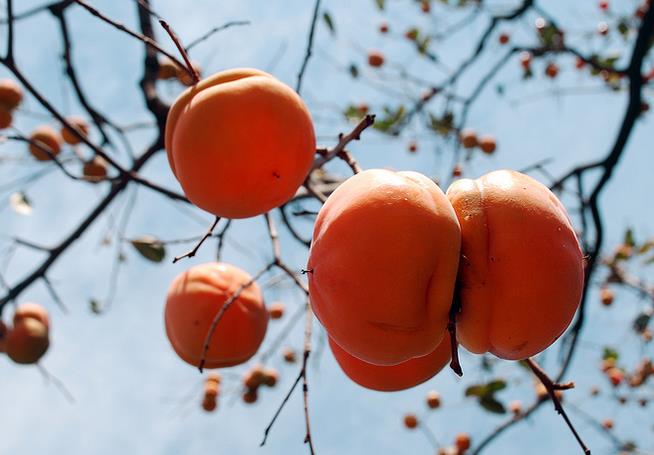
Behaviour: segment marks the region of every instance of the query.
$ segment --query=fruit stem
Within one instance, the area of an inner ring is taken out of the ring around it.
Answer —
[[[196,69],[192,64],[188,55],[188,54],[175,33],[166,21],[162,19],[158,19],[160,24],[168,34],[175,45],[179,51],[185,63],[185,69],[193,81],[193,85],[197,84],[200,80],[200,76]]]
[[[458,353],[458,343],[456,335],[456,316],[461,310],[461,303],[458,294],[458,285],[457,287],[449,313],[449,318],[447,326],[447,329],[449,333],[451,344],[451,357],[450,368],[460,377],[464,376]]]

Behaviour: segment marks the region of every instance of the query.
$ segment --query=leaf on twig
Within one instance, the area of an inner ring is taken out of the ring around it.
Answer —
[[[332,35],[336,34],[335,26],[332,18],[329,12],[325,11],[323,14],[323,19],[325,23]]]
[[[130,242],[139,253],[146,259],[152,262],[159,263],[163,261],[166,255],[166,251],[162,242],[153,236],[145,235],[134,239]]]

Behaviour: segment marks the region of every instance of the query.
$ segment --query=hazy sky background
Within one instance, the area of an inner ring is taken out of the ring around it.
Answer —
[[[287,454],[306,453],[300,392],[289,401],[263,450],[257,447],[265,428],[300,366],[284,366],[278,354],[272,362],[283,378],[276,389],[261,390],[259,404],[247,406],[231,396],[222,396],[217,413],[207,414],[200,409],[202,378],[195,369],[176,358],[163,332],[162,313],[168,282],[187,267],[212,260],[216,245],[207,243],[196,258],[176,264],[151,265],[126,246],[127,259],[112,308],[100,317],[89,312],[89,298],[105,299],[115,248],[99,244],[135,192],[131,188],[52,269],[49,275],[71,312],[68,316],[58,310],[39,282],[19,299],[43,302],[52,314],[52,345],[42,364],[65,383],[76,399],[72,404],[33,367],[20,367],[0,357],[0,453],[135,454]],[[461,381],[448,369],[424,385],[393,395],[368,391],[353,384],[339,370],[327,349],[310,370],[310,403],[314,443],[319,454],[431,453],[430,445],[420,433],[406,431],[400,422],[405,412],[427,413],[423,398],[428,389],[440,391],[445,406],[428,417],[429,426],[442,444],[450,444],[456,432],[468,430],[477,441],[505,418],[483,412],[462,394],[466,385],[500,376],[518,385],[498,396],[505,402],[515,399],[532,402],[531,378],[507,362],[499,363],[492,375],[481,371],[478,358],[462,353],[465,376]],[[596,90],[599,84],[574,70],[573,59],[559,59],[563,74],[553,82],[540,76],[523,85],[517,60],[509,64],[495,79],[506,87],[501,98],[492,83],[471,111],[468,125],[498,138],[499,150],[493,157],[475,156],[465,174],[474,177],[496,168],[521,168],[548,157],[554,159],[548,169],[556,176],[573,164],[605,155],[612,144],[625,106],[625,95]],[[388,90],[394,67],[401,66],[422,79],[438,82],[448,70],[423,61],[400,35],[418,19],[421,25],[454,23],[461,15],[422,16],[412,1],[394,0],[384,14],[377,11],[372,0],[323,0],[323,8],[330,12],[338,30],[335,38],[319,22],[314,53],[304,80],[303,95],[313,113],[320,144],[335,145],[337,133],[351,129],[337,111],[348,103],[367,102],[374,113],[419,90],[401,81]],[[195,48],[192,54],[207,74],[233,67],[251,66],[267,70],[293,87],[304,53],[313,0],[258,1],[154,0],[153,9],[168,20],[185,43],[229,20],[250,20],[250,26],[228,29]],[[73,53],[83,86],[97,107],[120,125],[150,120],[137,85],[142,73],[143,44],[103,24],[77,6],[66,11],[74,44]],[[28,218],[9,209],[7,184],[44,166],[27,158],[2,162],[0,174],[0,263],[4,262],[12,234],[50,246],[68,234],[107,190],[107,185],[73,184],[56,170],[26,189],[35,209]],[[598,371],[599,346],[618,345],[625,351],[625,364],[631,366],[644,354],[629,325],[638,306],[633,296],[618,291],[618,304],[608,311],[591,297],[591,318],[571,374],[579,388],[566,394],[566,400],[599,417],[614,417],[619,434],[651,442],[651,409],[622,408],[612,401],[590,402],[587,389],[594,384],[609,387]],[[618,243],[626,226],[633,226],[641,239],[654,231],[650,194],[654,191],[651,151],[652,114],[639,121],[616,175],[601,199],[607,222],[607,246]],[[35,85],[67,115],[81,112],[62,76],[61,45],[55,21],[46,12],[18,24],[16,40],[18,64]],[[450,148],[412,126],[397,140],[370,131],[349,147],[364,168],[390,166],[446,178],[451,164]],[[203,233],[212,216],[169,201],[140,187],[126,237],[152,233],[162,239],[186,238]],[[577,454],[576,442],[548,404],[531,419],[505,434],[487,453]],[[569,40],[587,50],[623,49],[619,37],[584,39],[601,18],[595,0],[573,1],[542,2],[559,20]],[[262,217],[235,223],[223,258],[253,273],[267,263],[271,254]],[[467,55],[487,21],[482,19],[433,49],[450,69]],[[137,29],[135,1],[98,0],[90,3],[111,17]],[[39,263],[40,255],[20,248],[4,274],[14,283]],[[570,414],[595,454],[610,453],[608,442],[574,413]],[[179,188],[161,153],[143,172],[169,188]],[[502,52],[492,40],[493,52],[476,64],[458,86],[464,93]],[[32,98],[27,100],[15,126],[25,133],[45,121],[29,114],[44,112]],[[307,253],[284,233],[282,240],[285,260],[297,271],[305,265]],[[533,44],[533,14],[506,28],[516,43]],[[374,72],[365,67],[365,53],[373,47],[385,51],[390,69]],[[299,293],[273,290],[266,292],[268,302],[282,297],[291,311],[303,303]],[[2,144],[1,157],[25,158],[25,144]],[[131,134],[136,151],[143,150],[154,133],[148,131]],[[344,69],[354,61],[366,77],[354,82]],[[160,91],[171,101],[182,87],[163,83]],[[44,2],[40,0],[15,0],[16,13]],[[491,11],[506,10],[519,1],[490,1]],[[301,349],[301,322],[286,343]],[[409,157],[405,146],[411,138],[419,141],[420,153]],[[375,29],[382,20],[391,23],[391,36],[380,36]],[[269,343],[284,323],[272,322],[267,337]],[[340,162],[330,168],[343,176],[350,171]],[[171,246],[169,257],[183,252],[186,246]],[[162,30],[156,29],[159,39],[173,50]],[[557,348],[547,357],[554,372]],[[637,2],[623,1],[625,11],[633,11]],[[224,391],[233,390],[238,381],[228,381]],[[244,368],[233,368],[238,378]],[[543,62],[534,65],[542,74]],[[5,46],[4,26],[0,46]]]

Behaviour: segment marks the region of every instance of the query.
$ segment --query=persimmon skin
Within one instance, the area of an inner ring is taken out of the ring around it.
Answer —
[[[385,392],[390,392],[408,389],[423,383],[430,379],[440,372],[451,359],[450,339],[446,336],[431,354],[424,356],[410,359],[397,365],[385,366],[376,365],[362,361],[348,353],[340,347],[329,337],[329,343],[332,353],[344,373],[354,382],[363,387],[373,390]]]
[[[41,305],[37,303],[30,302],[24,303],[18,306],[15,311],[13,317],[13,324],[17,325],[25,318],[31,318],[35,319],[39,321],[45,325],[45,327],[49,329],[50,324],[49,319],[49,315],[46,309]]]
[[[0,106],[0,129],[4,129],[8,128],[12,125],[13,121],[13,116],[11,111],[1,105]]]
[[[565,331],[579,305],[584,279],[583,254],[564,206],[549,189],[531,177],[514,171],[500,170],[487,174],[476,180],[462,179],[453,183],[446,193],[461,223],[462,241],[459,281],[462,310],[457,319],[457,338],[464,347],[474,353],[490,352],[503,359],[518,360],[532,356],[546,349]]]
[[[205,340],[214,318],[225,302],[242,286],[252,279],[246,272],[232,265],[224,263],[207,263],[192,267],[175,278],[169,288],[165,309],[165,325],[167,335],[176,353],[186,362],[197,367],[201,361]],[[268,313],[265,308],[260,290],[256,282],[243,289],[239,296],[224,313],[211,339],[205,360],[205,368],[226,367],[244,363],[256,353],[265,335],[268,322]]]
[[[48,327],[36,318],[27,317],[21,319],[18,323],[14,325],[8,333],[6,339],[6,353],[10,359],[19,364],[35,364],[45,354],[49,346],[49,331]]]
[[[35,129],[30,136],[29,151],[38,161],[46,161],[51,160],[53,156],[55,157],[60,153],[62,144],[62,139],[58,133],[54,129],[47,125],[43,125]],[[48,154],[46,151],[31,142],[35,142],[49,150],[52,154]]]
[[[293,196],[306,177],[312,164],[316,146],[314,129],[309,111],[302,100],[292,89],[265,72],[245,68],[220,72],[203,80],[184,91],[173,104],[168,115],[165,134],[165,145],[170,166],[189,200],[199,207],[215,215],[228,218],[245,218],[261,214],[286,202]]]
[[[83,118],[75,116],[70,117],[66,119],[76,131],[84,137],[88,136],[90,129],[89,124]],[[65,143],[72,145],[76,145],[83,141],[77,136],[73,130],[63,125],[60,132],[62,138]]]
[[[23,92],[20,86],[14,81],[10,79],[4,79],[0,81],[0,105],[10,111],[16,109],[22,101],[23,97]]]
[[[334,341],[349,353],[364,361],[378,365],[392,365],[431,353],[441,341],[447,324],[459,259],[460,229],[455,213],[444,194],[433,181],[418,173],[374,169],[361,172],[345,181],[330,196],[317,216],[307,268],[312,309]]]

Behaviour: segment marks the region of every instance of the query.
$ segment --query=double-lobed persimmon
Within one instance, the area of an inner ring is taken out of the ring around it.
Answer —
[[[193,204],[217,216],[229,218],[244,218],[259,215],[288,201],[295,193],[306,177],[312,165],[316,146],[314,129],[309,110],[296,92],[269,74],[255,69],[241,68],[217,73],[192,86],[182,93],[173,104],[168,115],[165,134],[165,145],[170,166],[186,195]]]
[[[550,190],[534,179],[518,172],[505,170],[492,172],[477,180],[463,179],[452,184],[445,197],[435,184],[425,176],[415,173],[369,170],[349,178],[330,196],[318,215],[308,263],[309,291],[314,312],[329,334],[335,356],[346,374],[368,363],[373,369],[399,364],[429,354],[446,334],[446,323],[454,297],[463,310],[456,316],[457,340],[472,353],[490,352],[503,359],[518,360],[533,356],[550,346],[567,328],[579,304],[584,280],[583,253],[565,208]],[[351,374],[352,379],[360,383],[364,381]],[[452,292],[456,281],[456,297]]]

